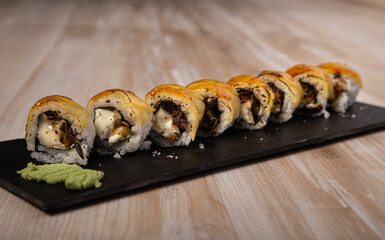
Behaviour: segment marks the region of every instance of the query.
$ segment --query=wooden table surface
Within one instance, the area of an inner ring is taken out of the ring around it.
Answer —
[[[53,94],[67,95],[83,105],[96,93],[105,89],[118,87],[134,91],[142,97],[152,88],[163,83],[185,84],[201,78],[210,78],[226,81],[233,76],[243,73],[256,74],[265,69],[284,70],[297,63],[317,64],[330,61],[346,62],[362,75],[364,87],[358,97],[359,101],[385,107],[385,3],[381,0],[308,1],[304,0],[244,1],[221,0],[177,1],[10,1],[0,1],[0,141],[23,137],[26,118],[31,105],[41,97]],[[0,187],[0,227],[1,239],[223,239],[385,239],[385,130],[304,150],[273,157],[263,162],[254,161],[138,191],[133,194],[123,194],[49,215]]]

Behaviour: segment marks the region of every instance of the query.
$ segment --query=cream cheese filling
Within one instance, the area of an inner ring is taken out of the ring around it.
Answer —
[[[255,124],[254,118],[251,110],[252,106],[252,102],[253,101],[249,100],[241,104],[240,109],[240,117],[246,121],[248,123],[253,125],[254,124]]]
[[[111,145],[127,139],[132,135],[129,128],[125,126],[120,126],[121,121],[122,117],[119,112],[115,110],[111,110],[107,109],[97,108],[95,111],[95,117],[94,124],[97,136],[102,140],[108,139],[109,146]]]
[[[60,140],[60,136],[58,131],[59,130],[54,127],[55,126],[54,121],[58,121],[56,120],[48,120],[44,114],[39,115],[38,124],[38,128],[37,137],[41,145],[51,148],[66,150],[67,148]]]
[[[173,124],[172,115],[165,110],[164,110],[161,106],[155,114],[155,119],[152,127],[156,132],[160,134],[167,139],[168,138],[172,137],[175,133],[179,135],[180,133],[179,128]]]

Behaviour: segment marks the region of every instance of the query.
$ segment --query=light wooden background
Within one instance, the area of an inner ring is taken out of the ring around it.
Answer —
[[[235,1],[229,0],[197,1],[15,1],[0,1],[0,140],[22,138],[27,114],[31,105],[41,97],[52,94],[68,95],[83,106],[91,96],[104,89],[118,87],[132,90],[142,97],[152,88],[161,83],[185,84],[201,78],[211,78],[225,81],[235,75],[243,73],[256,74],[265,69],[284,70],[297,63],[316,64],[329,61],[340,61],[348,63],[362,75],[364,86],[358,100],[385,107],[385,4],[384,0],[294,1]],[[134,238],[159,239],[385,239],[385,130],[374,133],[272,158],[267,161],[239,165],[141,191],[50,215],[43,212],[0,187],[0,239],[130,239]]]

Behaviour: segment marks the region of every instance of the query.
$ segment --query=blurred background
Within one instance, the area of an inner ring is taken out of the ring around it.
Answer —
[[[363,85],[358,101],[385,107],[385,0],[135,0],[113,0],[109,1],[85,0],[0,0],[0,141],[24,137],[24,128],[30,107],[42,97],[55,94],[68,96],[84,106],[92,96],[105,89],[120,88],[133,91],[140,97],[159,84],[174,83],[185,85],[195,80],[209,78],[226,81],[238,74],[258,75],[262,70],[285,70],[294,65],[302,63],[317,65],[321,63],[336,61],[346,63],[361,74]],[[382,130],[285,153],[207,172],[178,180],[82,205],[53,214],[48,214],[32,206],[20,198],[0,188],[0,239],[245,239],[384,239],[385,233],[385,140],[385,131]],[[1,169],[17,175],[12,167]]]
[[[383,89],[376,86],[385,74],[385,2],[381,0],[367,0],[311,1],[301,0],[291,1],[275,0],[271,1],[249,0],[233,1],[229,0],[163,1],[152,0],[142,1],[54,1],[44,0],[26,1],[0,1],[0,140],[24,137],[25,118],[33,103],[45,96],[55,94],[68,96],[84,106],[93,95],[108,88],[122,88],[133,91],[142,98],[152,88],[163,83],[175,83],[183,85],[200,78],[210,78],[225,81],[236,75],[244,73],[257,75],[262,70],[284,70],[297,63],[316,64],[332,61],[345,62],[362,75],[364,88],[358,97],[359,101],[385,106],[382,100]]]

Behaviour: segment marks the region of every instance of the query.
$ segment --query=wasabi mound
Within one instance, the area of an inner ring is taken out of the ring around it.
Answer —
[[[44,181],[49,184],[64,183],[66,188],[73,190],[78,190],[87,189],[91,187],[100,188],[102,184],[100,181],[104,176],[104,172],[95,170],[88,169],[84,169],[77,165],[63,164],[64,163],[52,164],[36,165],[31,162],[27,166],[27,167],[17,172],[23,179],[32,181],[34,180],[39,182]]]

